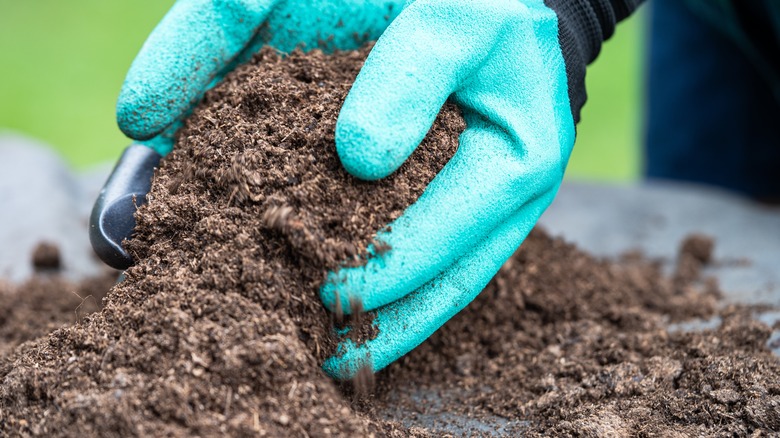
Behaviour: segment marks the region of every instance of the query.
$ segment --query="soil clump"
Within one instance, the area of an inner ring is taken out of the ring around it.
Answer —
[[[780,430],[780,364],[765,346],[771,328],[754,321],[740,308],[725,309],[723,325],[714,330],[692,333],[669,332],[667,322],[715,315],[717,294],[685,277],[663,278],[659,265],[639,258],[617,262],[598,260],[537,229],[472,304],[410,354],[377,375],[373,395],[356,397],[323,374],[319,366],[335,345],[334,317],[321,306],[316,292],[328,270],[363,263],[371,238],[410,205],[455,152],[463,122],[454,106],[447,106],[419,150],[391,178],[378,182],[362,182],[345,173],[336,156],[333,135],[338,110],[369,49],[332,55],[293,53],[284,58],[266,49],[211,90],[180,132],[174,152],[162,162],[146,204],[137,213],[137,233],[127,246],[138,262],[103,300],[103,309],[17,348],[0,362],[0,431],[10,435],[167,436],[441,436],[448,431],[461,434],[519,434],[649,435],[670,432],[704,435],[723,433],[742,435]],[[426,391],[435,402],[420,404],[419,391]],[[430,422],[439,411],[449,413],[448,421]],[[363,338],[372,332],[356,330]]]

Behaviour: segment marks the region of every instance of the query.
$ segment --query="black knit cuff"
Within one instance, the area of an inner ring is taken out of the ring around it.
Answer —
[[[611,37],[614,32],[616,24],[630,15],[645,0],[545,0],[545,4],[557,13],[559,24],[559,40],[566,67],[568,82],[568,89],[572,113],[575,122],[579,122],[581,109],[587,98],[585,87],[585,74],[586,66],[594,60],[600,52],[602,42]]]

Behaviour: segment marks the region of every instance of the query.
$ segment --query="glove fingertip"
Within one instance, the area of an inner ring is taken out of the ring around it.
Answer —
[[[370,122],[367,117],[353,116],[350,111],[342,111],[337,123],[336,132],[336,144],[337,152],[342,164],[349,173],[358,178],[365,180],[378,180],[386,177],[398,169],[408,156],[403,147],[399,146],[397,133],[392,129]]]
[[[131,92],[126,85],[122,90],[117,103],[116,112],[117,123],[121,131],[130,138],[137,140],[148,140],[154,137],[163,131],[170,123],[171,118],[166,111],[161,113],[161,109],[150,103],[145,102],[145,99],[137,93]]]

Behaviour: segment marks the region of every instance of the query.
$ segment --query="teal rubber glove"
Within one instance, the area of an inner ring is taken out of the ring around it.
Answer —
[[[236,66],[246,61],[264,45],[269,45],[285,53],[299,47],[305,49],[321,48],[325,50],[357,48],[366,41],[376,39],[401,10],[404,0],[312,0],[304,1],[280,0],[178,0],[149,37],[130,68],[118,99],[117,118],[120,129],[132,139],[153,141],[144,143],[164,156],[171,151],[176,125],[201,98],[206,91]]]
[[[375,338],[357,346],[351,339],[342,341],[333,357],[326,359],[324,370],[339,380],[353,377],[363,367],[380,370],[417,346],[476,297],[522,242],[557,193],[575,140],[575,123],[584,98],[584,66],[595,57],[603,37],[610,35],[618,18],[623,18],[629,12],[612,13],[611,29],[603,24],[610,21],[593,10],[600,1],[605,11],[623,0],[563,0],[557,8],[542,0],[418,0],[409,3],[376,43],[342,107],[336,130],[337,151],[348,172],[368,180],[383,178],[398,168],[423,139],[447,98],[459,104],[467,124],[455,155],[415,203],[376,238],[392,248],[380,254],[369,247],[371,257],[365,266],[342,269],[331,274],[319,293],[327,308],[349,314],[351,302],[360,301],[364,309],[377,311],[374,322],[379,331]]]
[[[419,0],[408,5],[377,42],[345,102],[336,127],[337,150],[347,170],[364,179],[380,179],[397,169],[424,137],[448,97],[460,106],[467,124],[454,157],[427,188],[421,198],[377,237],[392,249],[371,259],[364,267],[342,269],[330,275],[320,296],[330,310],[341,302],[343,313],[350,313],[349,303],[358,299],[366,310],[376,309],[377,337],[359,346],[347,339],[324,365],[326,372],[337,378],[350,378],[364,365],[377,371],[411,350],[475,298],[524,239],[557,192],[575,139],[575,125],[569,101],[566,68],[559,43],[557,15],[540,0]]]

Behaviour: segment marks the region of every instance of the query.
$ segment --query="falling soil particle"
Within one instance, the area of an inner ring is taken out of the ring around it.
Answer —
[[[124,281],[111,289],[101,310],[34,341],[21,344],[0,363],[0,431],[11,435],[162,436],[442,436],[447,429],[461,434],[598,435],[716,434],[747,435],[780,430],[780,365],[764,346],[771,329],[750,319],[742,309],[726,309],[719,329],[694,333],[671,333],[664,328],[667,322],[714,315],[716,296],[688,282],[664,278],[658,265],[639,259],[611,262],[598,260],[537,229],[472,304],[411,353],[376,376],[362,375],[360,388],[374,386],[371,395],[356,396],[328,378],[319,367],[336,342],[333,317],[319,303],[317,290],[328,270],[363,263],[373,235],[402,213],[454,153],[463,123],[455,108],[447,106],[422,146],[398,172],[382,182],[363,182],[350,177],[339,164],[332,136],[339,108],[368,51],[332,55],[294,53],[283,59],[266,49],[207,94],[178,137],[177,146],[158,171],[147,204],[139,210],[137,234],[127,247],[138,261]],[[419,402],[420,390],[445,403],[442,407]],[[2,321],[7,332],[24,322]],[[24,339],[3,338],[9,348]],[[433,425],[431,414],[446,419]]]

